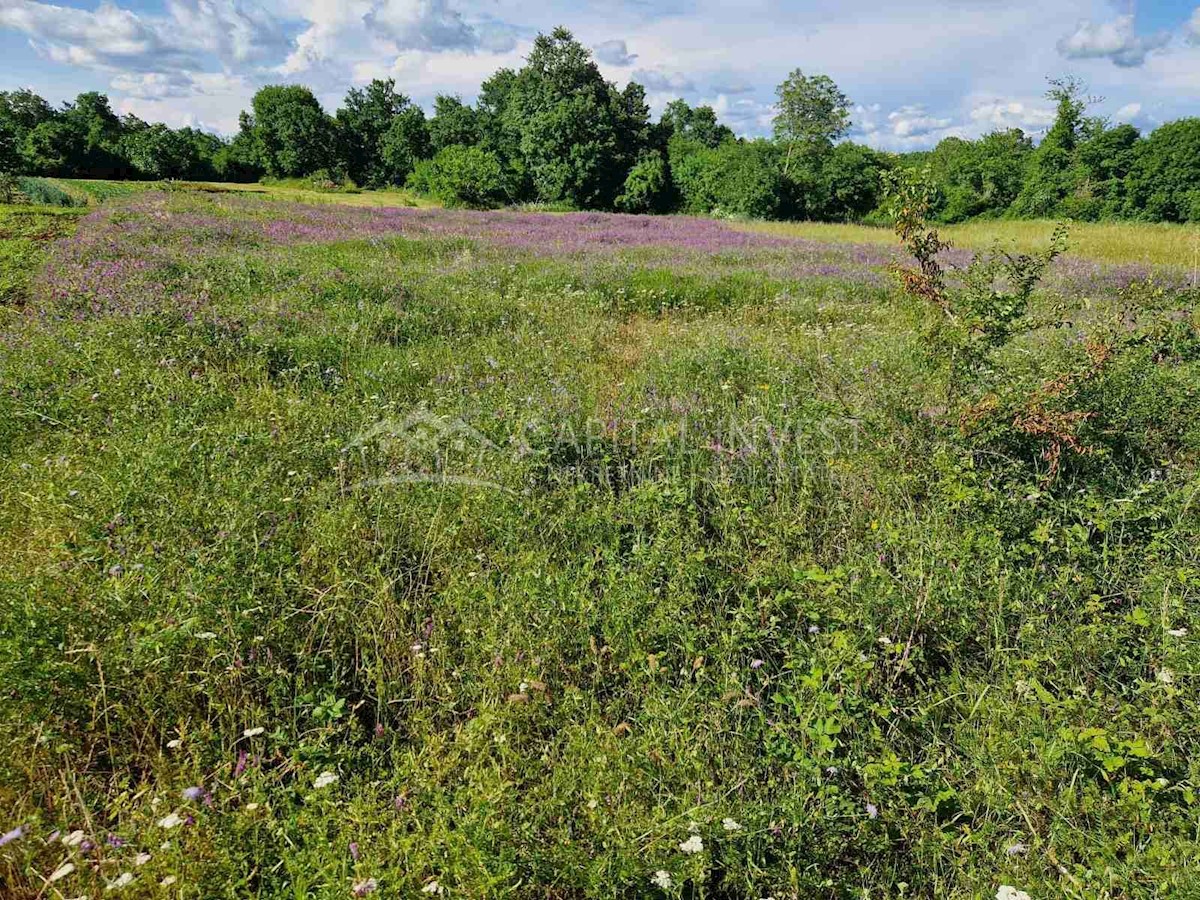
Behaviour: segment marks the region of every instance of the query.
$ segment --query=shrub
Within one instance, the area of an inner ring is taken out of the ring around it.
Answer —
[[[20,177],[15,180],[21,192],[28,198],[31,203],[52,206],[70,207],[87,206],[86,201],[73,196],[51,181],[45,179],[33,177]]]
[[[496,154],[478,148],[455,145],[442,149],[434,158],[419,162],[408,179],[407,185],[410,189],[431,196],[448,206],[464,206],[472,208],[490,208],[500,205],[506,196],[502,165]]]
[[[666,162],[662,155],[657,153],[651,153],[643,156],[630,171],[625,183],[624,191],[616,200],[617,207],[625,212],[636,213],[664,212],[670,207],[671,181]]]

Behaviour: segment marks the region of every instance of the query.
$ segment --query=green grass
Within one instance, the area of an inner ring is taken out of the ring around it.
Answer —
[[[42,263],[49,243],[72,232],[82,211],[68,208],[0,205],[0,307],[16,303],[22,298],[30,280]]]
[[[84,224],[82,249],[55,259],[60,294],[28,292],[0,327],[0,831],[23,824],[30,832],[0,849],[4,897],[99,897],[122,872],[136,879],[117,897],[341,898],[372,877],[381,897],[420,897],[435,881],[446,897],[989,898],[1005,883],[1042,897],[1189,897],[1198,890],[1200,519],[1196,514],[1200,352],[1194,294],[1142,286],[1085,300],[1039,293],[1034,316],[1049,323],[998,351],[977,384],[947,385],[945,362],[929,355],[930,311],[878,284],[766,277],[738,253],[680,262],[664,251],[555,260],[446,237],[284,245],[219,227],[230,220],[219,195],[181,191],[151,213],[120,203]],[[1079,447],[1050,478],[1046,438],[1013,423],[1075,412]],[[34,240],[74,220],[44,211],[4,210],[4,240]],[[1112,352],[1093,372],[1080,335],[1100,338]],[[288,220],[295,211],[269,189],[258,214]],[[115,283],[77,276],[118,259],[128,265]],[[56,829],[96,844],[89,854],[48,837]]]
[[[1136,263],[1183,266],[1200,271],[1200,226],[1120,222],[1116,223],[1075,223],[1072,227],[1072,254],[1114,263]],[[956,245],[983,251],[996,242],[1028,251],[1041,247],[1054,222],[1027,220],[981,220],[974,222],[943,227],[938,230]],[[739,226],[759,232],[820,240],[891,244],[896,242],[890,228],[826,223],[758,223],[743,223]]]

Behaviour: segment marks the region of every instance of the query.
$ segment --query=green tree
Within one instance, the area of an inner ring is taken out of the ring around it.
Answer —
[[[1187,222],[1200,222],[1200,118],[1187,118],[1161,126],[1141,143],[1125,183],[1127,194],[1123,209],[1127,215],[1152,221]]]
[[[1025,183],[1011,210],[1013,214],[1023,217],[1046,217],[1056,215],[1063,200],[1074,192],[1080,180],[1080,173],[1076,167],[1076,153],[1084,126],[1086,108],[1096,99],[1087,97],[1083,83],[1076,78],[1052,79],[1046,97],[1056,102],[1056,120],[1032,156]]]
[[[261,88],[252,99],[253,115],[245,121],[253,135],[255,160],[265,173],[273,177],[300,177],[329,166],[334,160],[334,127],[310,89],[297,85],[276,85]]]
[[[797,68],[777,88],[777,113],[774,119],[775,138],[787,148],[783,164],[783,175],[788,175],[796,155],[805,156],[825,151],[848,132],[850,124],[849,100],[827,75],[806,76]]]
[[[77,174],[77,166],[83,155],[82,137],[78,130],[61,117],[41,122],[26,135],[20,149],[24,169],[32,173],[52,176],[69,177]]]
[[[418,162],[431,156],[429,134],[424,112],[418,107],[410,105],[393,117],[391,124],[381,140],[381,174],[388,184],[403,184]]]
[[[473,146],[480,143],[482,137],[479,122],[479,114],[457,96],[439,95],[435,98],[435,113],[428,123],[431,148],[436,152],[453,145]]]
[[[691,107],[685,100],[678,99],[669,103],[665,109],[660,123],[665,130],[667,140],[677,135],[688,139],[708,148],[714,148],[727,141],[734,140],[735,136],[731,129],[719,122],[715,110],[710,106]]]
[[[635,92],[624,95],[603,79],[588,50],[573,38],[569,30],[559,27],[550,35],[539,35],[525,65],[516,76],[505,99],[504,116],[519,137],[519,152],[538,198],[547,201],[565,201],[582,208],[611,208],[633,161],[630,154],[640,149],[638,136],[647,127],[644,99]]]
[[[348,176],[358,184],[371,187],[378,187],[394,181],[384,160],[384,143],[397,118],[416,109],[408,96],[396,91],[394,79],[381,80],[377,79],[362,89],[354,88],[348,92],[335,118],[339,138],[340,160]]]
[[[668,211],[671,204],[672,185],[667,163],[662,154],[655,151],[647,151],[639,161],[632,167],[626,179],[623,191],[616,201],[617,208],[628,213],[659,213]]]

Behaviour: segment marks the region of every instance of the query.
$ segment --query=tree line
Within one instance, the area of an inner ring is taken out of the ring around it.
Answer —
[[[406,186],[452,205],[486,207],[533,202],[583,209],[712,214],[772,219],[869,220],[878,212],[885,173],[897,167],[920,167],[935,188],[933,216],[947,222],[983,216],[1109,218],[1200,223],[1200,118],[1175,121],[1144,137],[1135,127],[1087,115],[1089,100],[1077,80],[1052,81],[1049,95],[1057,105],[1056,121],[1038,144],[1020,129],[998,130],[975,141],[948,137],[930,151],[894,155],[844,140],[850,129],[850,101],[827,76],[794,72],[779,86],[772,139],[743,139],[720,121],[713,108],[674,100],[657,122],[651,120],[645,89],[634,81],[621,90],[604,79],[587,49],[560,27],[537,38],[522,69],[501,69],[483,83],[474,106],[448,95],[437,96],[431,117],[387,79],[349,90],[335,115],[328,115],[312,92],[301,85],[275,85],[258,90],[230,140],[193,128],[174,129],[115,114],[103,93],[87,92],[58,110],[27,89],[0,93],[0,171],[60,177],[244,181],[305,178],[330,186],[350,182],[365,188]]]

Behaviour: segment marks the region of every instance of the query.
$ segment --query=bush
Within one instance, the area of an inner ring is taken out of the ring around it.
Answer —
[[[418,163],[406,183],[410,189],[432,197],[449,206],[463,206],[473,208],[493,208],[504,202],[506,195],[502,166],[496,154],[478,148],[455,145],[442,149],[434,158]]]
[[[20,177],[15,180],[18,187],[31,203],[50,206],[71,207],[87,206],[86,201],[73,196],[54,183],[45,179],[33,177]]]
[[[634,165],[626,179],[624,191],[616,200],[617,207],[625,212],[636,213],[664,212],[670,207],[671,181],[666,162],[660,153],[652,153],[645,155]]]

